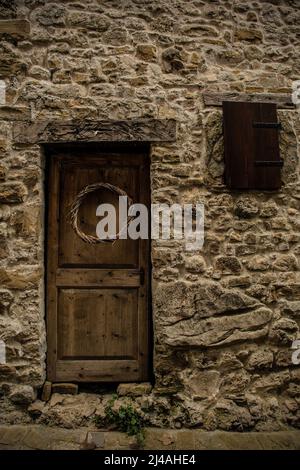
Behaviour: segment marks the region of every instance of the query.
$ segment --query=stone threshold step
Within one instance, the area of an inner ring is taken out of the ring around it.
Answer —
[[[300,430],[287,430],[275,432],[243,432],[207,431],[184,429],[179,430],[151,428],[146,428],[144,449],[153,450],[281,450],[300,450]],[[0,425],[0,450],[6,450],[82,450],[86,449],[105,450],[122,450],[137,449],[136,439],[120,432],[99,430],[89,428],[69,429],[39,425]]]

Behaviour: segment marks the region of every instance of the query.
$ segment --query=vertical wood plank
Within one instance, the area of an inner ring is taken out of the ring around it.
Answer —
[[[150,271],[151,267],[150,262],[150,235],[149,235],[148,239],[140,241],[140,267],[142,271],[144,279],[142,279],[139,296],[139,323],[138,327],[139,349],[140,376],[140,380],[145,380],[149,379],[150,367],[151,360],[150,357],[151,352],[150,351],[150,307],[149,303],[150,299]],[[150,197],[150,181],[149,164],[145,156],[143,164],[140,168],[140,201],[149,208],[151,204]],[[150,234],[150,213],[149,215],[148,222],[148,233]]]
[[[224,102],[223,105],[224,132],[225,166],[225,183],[231,188],[247,189],[249,185],[248,172],[248,163],[252,150],[252,130],[247,126],[247,122],[251,117],[250,109],[248,103]]]
[[[280,160],[278,128],[255,128],[254,131],[255,153],[255,158],[256,162],[263,161],[275,162]],[[281,185],[281,178],[280,167],[272,166],[256,166],[255,178],[253,184],[257,188],[278,189]],[[276,104],[269,104],[261,103],[257,105],[257,112],[256,116],[258,122],[269,123],[276,123],[277,119]]]
[[[53,157],[50,162],[49,175],[48,202],[48,226],[47,249],[47,271],[46,276],[47,288],[46,295],[47,323],[47,374],[50,381],[55,380],[56,376],[57,342],[57,302],[56,272],[58,261],[58,243],[59,199],[59,160]]]

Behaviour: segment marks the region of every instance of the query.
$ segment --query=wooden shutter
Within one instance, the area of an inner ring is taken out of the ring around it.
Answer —
[[[259,103],[237,102],[225,101],[223,105],[224,137],[225,155],[225,182],[231,189],[278,189],[281,185],[281,178],[280,169],[282,165],[282,161],[280,158],[278,133],[281,125],[277,121],[276,103]]]

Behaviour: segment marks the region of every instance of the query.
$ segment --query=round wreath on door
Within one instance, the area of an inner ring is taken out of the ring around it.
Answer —
[[[131,198],[125,191],[118,187],[108,183],[104,183],[95,183],[87,186],[80,191],[77,195],[71,207],[70,214],[71,224],[75,232],[85,243],[94,244],[100,243],[113,244],[118,240],[120,235],[124,228],[124,227],[121,228],[114,238],[101,239],[93,235],[84,233],[79,226],[79,222],[78,218],[79,210],[82,204],[87,196],[88,195],[101,189],[106,189],[120,196],[127,197],[129,206],[131,206],[133,202]],[[127,227],[132,218],[133,217],[128,217],[127,222]]]

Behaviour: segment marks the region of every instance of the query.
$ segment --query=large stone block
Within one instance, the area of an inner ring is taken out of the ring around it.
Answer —
[[[184,385],[184,387],[189,396],[190,396],[195,400],[214,400],[218,396],[221,381],[220,376],[220,372],[212,370],[210,371],[206,371],[192,370],[188,369],[183,371],[180,377]]]
[[[259,209],[255,200],[248,198],[242,198],[236,202],[234,208],[234,212],[238,217],[247,219],[253,217],[257,215],[259,211]]]
[[[35,400],[36,395],[34,390],[31,386],[27,385],[13,385],[11,389],[9,396],[10,401],[16,404],[23,405],[27,405],[31,403]]]
[[[42,269],[38,266],[26,266],[22,265],[15,268],[0,268],[0,281],[3,286],[13,289],[23,289],[32,287],[37,286],[42,276]]]
[[[130,396],[132,397],[143,396],[150,393],[152,389],[152,387],[150,383],[125,383],[123,384],[119,384],[118,389],[117,387],[117,392],[119,396]]]
[[[298,262],[296,256],[292,254],[288,254],[284,255],[277,255],[275,260],[272,264],[273,268],[277,271],[293,271],[297,270],[298,266]]]
[[[101,407],[101,397],[96,394],[86,393],[81,393],[77,395],[70,395],[54,393],[44,407],[43,412],[39,420],[40,423],[47,423],[51,422],[53,426],[56,424],[68,428],[74,428],[82,426],[85,426],[88,420],[92,423],[98,408]]]
[[[256,29],[238,28],[235,32],[235,38],[240,41],[257,42],[261,42],[263,38],[263,35],[261,31]]]
[[[154,295],[155,315],[158,321],[168,325],[182,319],[186,319],[194,317],[198,319],[242,312],[244,310],[253,309],[260,305],[258,301],[244,294],[240,291],[235,289],[225,289],[217,283],[201,283],[203,282],[192,283],[180,281],[171,283],[164,285],[159,284],[154,286]]]
[[[162,53],[162,58],[164,70],[165,72],[169,73],[173,72],[174,73],[181,71],[184,67],[182,54],[180,50],[176,47],[172,47],[167,49]]]
[[[47,4],[37,8],[34,12],[33,18],[41,25],[44,26],[61,26],[65,24],[65,6],[58,3],[47,2]]]
[[[219,256],[216,260],[216,269],[219,270],[225,274],[236,274],[240,272],[241,272],[242,268],[241,264],[238,258],[234,256]]]
[[[41,227],[41,210],[40,206],[34,205],[28,205],[20,210],[14,211],[11,216],[10,221],[16,232],[17,236],[31,236],[29,237],[37,236]]]
[[[153,61],[155,60],[157,55],[157,51],[155,45],[151,44],[140,44],[138,45],[137,46],[137,56],[143,60],[148,61]]]
[[[0,77],[11,77],[9,76],[25,73],[28,67],[27,64],[23,58],[21,53],[15,48],[11,45],[4,41],[1,41],[0,48],[1,61],[0,66]]]
[[[31,119],[31,111],[29,107],[7,106],[8,105],[4,106],[0,106],[0,120],[9,121],[27,121]]]
[[[16,376],[16,369],[14,366],[6,364],[0,364],[0,379],[1,381],[6,380],[14,380],[14,379]]]
[[[266,375],[259,377],[255,380],[251,386],[250,391],[255,392],[259,391],[260,392],[265,391],[263,392],[268,392],[272,391],[281,390],[284,385],[288,383],[290,379],[290,375],[288,370],[283,370],[285,371],[276,372]]]
[[[270,330],[270,339],[277,344],[284,345],[290,345],[294,339],[295,340],[299,331],[299,327],[296,321],[288,318],[281,318],[275,321]]]
[[[99,14],[80,11],[69,11],[67,16],[68,20],[68,23],[72,26],[84,28],[92,30],[96,30],[98,33],[102,33],[108,29],[110,23],[107,17],[103,15]]]
[[[247,364],[247,368],[251,370],[262,369],[268,369],[272,368],[273,364],[274,355],[272,351],[267,349],[258,349],[258,350],[252,353]]]
[[[228,316],[214,317],[207,319],[202,319],[197,315],[183,319],[172,325],[165,327],[164,332],[162,336],[164,341],[171,346],[189,346],[210,347],[230,344],[241,341],[254,340],[264,337],[268,334],[268,326],[272,318],[272,310],[263,307],[254,310],[249,313],[245,313]]]
[[[21,38],[28,38],[30,34],[30,22],[26,20],[20,19],[12,19],[8,20],[0,20],[0,34],[15,36]]]
[[[27,193],[26,187],[21,183],[10,182],[10,183],[6,182],[8,183],[2,183],[0,186],[0,203],[8,204],[19,203],[23,202],[25,200]]]
[[[0,289],[0,314],[7,313],[7,310],[13,301],[14,297],[12,293],[9,290],[5,289]]]
[[[0,166],[0,181],[5,181],[6,179],[7,172],[7,168],[6,165],[5,165],[1,163]]]
[[[247,266],[250,271],[267,271],[269,268],[271,264],[271,262],[269,258],[265,256],[261,255],[255,255],[248,261]]]
[[[249,428],[253,425],[253,421],[251,415],[246,407],[242,407],[238,406],[233,402],[229,400],[224,399],[220,399],[215,407],[214,413],[214,417],[216,421],[217,428],[229,431],[230,430],[237,430],[242,431]]]

